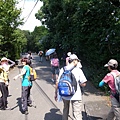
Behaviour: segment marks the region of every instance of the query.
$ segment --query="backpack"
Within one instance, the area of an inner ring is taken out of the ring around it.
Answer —
[[[70,96],[74,95],[75,91],[76,93],[77,87],[77,82],[75,77],[72,72],[71,72],[74,68],[70,70],[65,70],[64,66],[63,69],[64,71],[60,78],[58,83],[58,87],[59,95],[62,96]]]
[[[115,95],[114,93],[112,94],[118,101],[119,103],[120,101],[120,74],[116,76],[112,71],[111,74],[113,75],[115,82],[114,80],[115,83],[115,87],[116,91]]]
[[[52,61],[52,66],[58,67],[59,65],[59,60],[57,58],[53,58]]]
[[[30,70],[30,76],[29,80],[31,81],[35,81],[37,79],[37,75],[36,70],[30,67],[29,66]]]
[[[5,69],[0,66],[0,79],[1,79],[6,83],[8,80],[8,75],[6,71],[4,70]]]

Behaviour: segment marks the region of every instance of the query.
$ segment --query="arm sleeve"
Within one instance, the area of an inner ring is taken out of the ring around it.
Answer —
[[[104,86],[105,82],[103,81],[102,80],[99,84],[99,88],[100,87]]]
[[[11,63],[10,66],[11,67],[15,65],[15,62],[9,59],[7,60]]]
[[[79,76],[79,81],[81,84],[85,82],[87,82],[87,80],[83,72],[80,68],[78,68],[79,74],[78,72]]]

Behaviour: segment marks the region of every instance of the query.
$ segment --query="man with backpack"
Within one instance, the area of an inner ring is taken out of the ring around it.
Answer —
[[[120,73],[117,69],[118,65],[118,62],[114,59],[110,59],[108,63],[104,65],[104,67],[108,67],[108,70],[111,72],[107,73],[107,74],[99,84],[99,88],[100,87],[104,86],[105,83],[108,84],[108,85],[110,89],[111,95],[110,93],[111,105],[111,109],[107,117],[107,120],[114,120],[115,117],[117,118],[115,120],[120,120],[120,108],[119,97],[116,90],[115,83],[115,79],[119,74],[120,76]]]
[[[71,54],[69,60],[70,64],[62,68],[61,68],[58,78],[56,82],[55,97],[56,102],[59,98],[60,97],[62,98],[64,106],[63,111],[63,120],[68,120],[69,113],[69,109],[70,101],[72,105],[73,119],[74,120],[82,120],[82,94],[80,85],[81,86],[86,86],[86,82],[87,80],[82,70],[78,67],[77,66],[78,62],[80,62],[80,61],[76,55],[75,54]],[[68,86],[67,84],[68,82]],[[70,91],[69,89],[70,87]]]

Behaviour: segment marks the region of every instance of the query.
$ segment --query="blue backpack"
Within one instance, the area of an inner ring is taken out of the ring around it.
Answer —
[[[65,70],[64,66],[63,69],[64,71],[59,80],[58,87],[60,97],[61,96],[70,96],[74,95],[75,91],[76,93],[77,87],[77,82],[74,75],[73,75],[71,71],[74,69],[74,68],[70,70]]]

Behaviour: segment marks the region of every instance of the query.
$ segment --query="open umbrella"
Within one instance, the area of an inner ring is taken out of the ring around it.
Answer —
[[[48,56],[56,51],[54,50],[56,49],[52,48],[48,50],[45,55]]]

